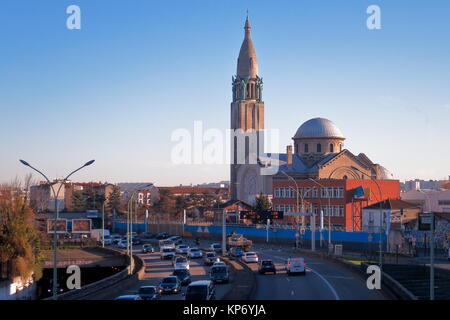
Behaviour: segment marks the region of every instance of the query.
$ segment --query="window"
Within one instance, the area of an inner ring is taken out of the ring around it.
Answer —
[[[322,151],[321,145],[319,142],[317,145],[317,153],[321,153]]]
[[[330,152],[333,153],[334,153],[334,145],[332,144],[330,144]]]
[[[339,187],[338,190],[338,197],[340,198],[344,198],[344,192],[343,187]]]
[[[340,217],[344,217],[344,207],[345,206],[341,205],[339,207],[339,215]]]
[[[318,198],[318,192],[317,187],[313,187],[312,190],[312,198]]]
[[[342,144],[339,145],[340,151],[341,153],[342,150]]]
[[[305,144],[304,147],[304,152],[307,153],[309,152],[308,148],[308,144]]]
[[[280,196],[281,198],[285,198],[285,188],[281,188],[281,192]]]
[[[333,190],[333,197],[335,198],[339,198],[339,188],[332,188]]]
[[[310,198],[311,196],[311,188],[305,188],[305,193],[304,197],[306,198]]]

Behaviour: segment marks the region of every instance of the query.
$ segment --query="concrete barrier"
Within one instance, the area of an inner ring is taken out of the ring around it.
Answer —
[[[231,266],[234,272],[234,280],[231,289],[224,295],[223,300],[249,300],[254,294],[256,290],[256,277],[252,269],[250,268],[244,263],[238,260],[232,260],[228,258],[221,258],[225,261]]]

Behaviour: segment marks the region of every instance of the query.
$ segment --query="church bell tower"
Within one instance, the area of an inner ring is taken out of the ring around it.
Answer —
[[[245,36],[241,46],[237,63],[237,69],[236,76],[232,76],[231,128],[234,133],[231,143],[231,166],[230,170],[231,180],[231,196],[233,200],[253,201],[255,195],[262,191],[263,192],[259,174],[258,155],[262,153],[264,144],[263,136],[264,122],[264,103],[262,99],[263,80],[258,75],[258,64],[256,54],[250,33],[250,23],[247,16],[244,28],[245,32]]]

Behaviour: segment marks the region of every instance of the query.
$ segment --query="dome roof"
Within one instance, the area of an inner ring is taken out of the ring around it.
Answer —
[[[314,118],[305,122],[300,126],[295,135],[294,138],[338,138],[345,139],[345,138],[339,128],[331,121],[327,119],[323,118]]]

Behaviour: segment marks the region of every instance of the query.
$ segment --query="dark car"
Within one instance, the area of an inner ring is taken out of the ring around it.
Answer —
[[[276,268],[274,264],[271,260],[262,260],[259,265],[259,266],[258,270],[260,274],[271,273],[277,274],[276,273]]]
[[[160,295],[157,288],[154,286],[143,286],[139,288],[138,295],[144,300],[158,300],[160,297]]]
[[[164,232],[165,233],[159,233],[156,235],[156,239],[161,240],[169,238],[169,234]]]
[[[229,275],[228,268],[225,266],[213,266],[210,271],[210,279],[215,283],[225,283],[229,282]]]
[[[208,280],[199,280],[201,281],[196,281],[192,283],[187,287],[185,296],[185,300],[214,300],[215,298],[215,287],[213,282]]]
[[[154,253],[154,248],[149,244],[144,244],[142,247],[142,253]]]
[[[191,283],[191,276],[189,270],[188,270],[184,268],[178,268],[173,271],[173,275],[177,277],[181,283],[181,285],[187,285]]]
[[[181,283],[177,276],[169,276],[163,278],[159,286],[159,293],[163,294],[168,293],[168,294],[177,293],[181,292]]]

